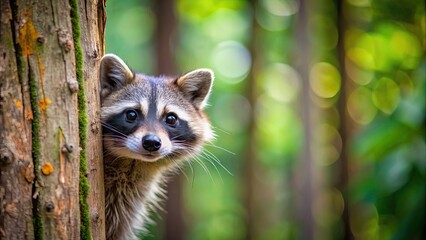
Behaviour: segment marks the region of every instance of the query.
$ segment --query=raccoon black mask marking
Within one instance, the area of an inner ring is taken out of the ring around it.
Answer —
[[[132,72],[120,58],[109,53],[101,61],[100,73],[102,106],[101,113],[101,120],[103,128],[105,173],[107,239],[136,239],[135,231],[142,229],[148,218],[149,210],[158,203],[157,195],[162,193],[159,184],[164,180],[164,175],[176,169],[183,161],[200,152],[204,143],[212,140],[213,134],[208,120],[202,110],[205,106],[209,95],[214,77],[212,71],[205,69],[196,70],[177,78],[161,77],[155,77]]]

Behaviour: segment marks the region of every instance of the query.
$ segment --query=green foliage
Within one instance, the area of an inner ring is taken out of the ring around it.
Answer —
[[[360,69],[361,74],[356,81],[359,85],[364,85],[366,90],[371,92],[371,104],[378,110],[353,139],[352,154],[363,174],[355,174],[352,178],[349,189],[351,193],[353,203],[358,205],[367,204],[377,213],[377,222],[371,226],[356,228],[355,235],[369,238],[392,239],[421,239],[422,231],[421,219],[424,219],[426,163],[424,96],[425,88],[425,60],[422,50],[421,40],[418,36],[423,30],[417,25],[408,25],[416,22],[415,17],[425,19],[424,4],[411,2],[404,3],[398,10],[393,7],[383,5],[380,1],[373,1],[373,10],[375,14],[369,27],[363,27],[353,28],[349,34],[347,54]],[[365,221],[370,218],[355,214]],[[354,213],[358,212],[363,209],[354,207]],[[393,18],[393,22],[387,21]],[[359,50],[354,50],[353,46]]]

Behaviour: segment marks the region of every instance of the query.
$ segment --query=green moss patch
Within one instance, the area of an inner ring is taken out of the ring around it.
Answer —
[[[77,0],[70,0],[71,12],[70,10],[73,32],[73,36],[75,51],[76,71],[77,81],[79,86],[78,97],[78,103],[79,113],[78,117],[79,123],[79,132],[81,152],[80,153],[80,207],[81,221],[80,238],[89,240],[91,238],[90,219],[88,201],[89,185],[86,173],[88,171],[86,159],[86,135],[87,125],[86,102],[84,87],[83,68],[84,61],[80,41],[80,30]]]
[[[39,169],[40,147],[39,133],[40,125],[40,113],[38,104],[39,100],[39,90],[32,69],[28,66],[29,80],[30,98],[32,113],[32,155],[34,166],[34,172],[36,177],[36,181],[33,187],[33,195],[38,191],[37,187],[37,183],[40,179]],[[33,201],[33,215],[34,235],[35,239],[43,239],[43,223],[39,211],[40,207],[40,203],[37,197]],[[18,56],[18,72],[22,72],[22,60]]]

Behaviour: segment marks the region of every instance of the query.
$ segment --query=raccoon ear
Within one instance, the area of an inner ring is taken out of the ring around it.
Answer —
[[[199,69],[188,73],[181,77],[176,80],[176,83],[180,90],[188,100],[192,102],[197,109],[203,109],[207,102],[212,86],[214,78],[214,74],[211,70],[207,69]]]
[[[107,54],[101,59],[100,68],[101,95],[101,99],[105,97],[114,91],[133,81],[134,77],[134,74],[124,62],[121,58],[113,54]]]

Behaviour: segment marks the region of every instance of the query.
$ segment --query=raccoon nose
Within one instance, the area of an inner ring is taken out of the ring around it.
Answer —
[[[151,152],[159,150],[161,146],[161,139],[154,135],[147,135],[142,138],[142,145],[144,149]]]

